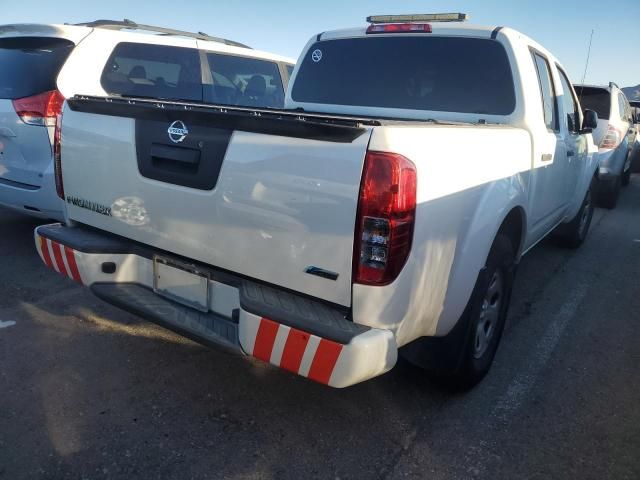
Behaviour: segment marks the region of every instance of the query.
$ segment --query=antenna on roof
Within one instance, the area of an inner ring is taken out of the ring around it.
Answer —
[[[588,51],[583,76],[580,84],[581,86],[579,98],[579,102],[581,103],[583,91],[584,89],[584,83],[586,78],[587,70],[589,62],[593,36],[594,34],[594,30],[592,29],[590,36],[589,44],[588,47]]]

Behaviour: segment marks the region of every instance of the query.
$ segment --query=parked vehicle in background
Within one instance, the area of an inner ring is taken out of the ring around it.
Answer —
[[[621,187],[629,184],[631,171],[630,150],[635,140],[635,129],[631,116],[631,108],[626,97],[620,88],[614,82],[606,86],[576,85],[575,87],[582,105],[586,108],[596,111],[598,115],[598,126],[593,133],[594,140],[599,149],[597,157],[599,165],[597,188],[597,197],[600,204],[607,208],[615,208],[620,194]]]
[[[56,124],[61,113],[64,100],[56,87],[56,80],[59,71],[76,44],[88,33],[87,29],[63,26],[29,25],[0,25],[0,204],[18,209],[26,213],[52,219],[62,220],[63,204],[56,194],[53,163]]]
[[[105,66],[102,87],[112,95],[188,100],[198,102],[281,109],[284,103],[284,95],[293,61],[279,56],[253,50],[239,43],[210,36],[139,24],[129,21],[98,21],[79,25],[49,25],[21,24],[0,26],[0,204],[45,218],[63,220],[63,203],[57,194],[54,176],[54,158],[59,155],[59,139],[57,135],[64,99],[57,87],[56,81],[60,70],[75,47],[82,41],[90,41],[97,49],[106,48],[112,55]],[[197,48],[182,64],[171,60],[186,47]],[[76,82],[82,83],[85,72],[81,63],[73,74]],[[158,34],[144,34],[127,30],[151,31]]]
[[[479,381],[490,368],[504,327],[515,271],[521,256],[553,231],[570,248],[584,242],[594,212],[590,186],[596,170],[591,129],[597,127],[597,114],[582,110],[567,75],[555,57],[536,42],[511,29],[436,22],[451,15],[373,17],[369,27],[320,33],[309,41],[294,71],[284,111],[204,105],[188,95],[178,94],[170,101],[157,98],[151,88],[123,99],[107,80],[123,44],[91,35],[72,53],[59,77],[59,86],[65,97],[61,169],[69,224],[38,227],[35,234],[37,248],[46,265],[90,287],[100,298],[201,341],[233,349],[333,387],[346,387],[381,374],[395,365],[399,349],[413,362],[467,387]],[[197,56],[197,44],[170,54],[163,45],[152,52],[181,66]],[[145,61],[150,48],[140,47],[136,61]]]

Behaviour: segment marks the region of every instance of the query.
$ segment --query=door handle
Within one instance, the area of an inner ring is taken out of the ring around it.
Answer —
[[[543,154],[541,157],[541,161],[544,162],[548,162],[552,161],[553,157],[552,154]]]
[[[575,152],[573,151],[568,151],[567,154],[568,157],[571,157],[575,155]]]

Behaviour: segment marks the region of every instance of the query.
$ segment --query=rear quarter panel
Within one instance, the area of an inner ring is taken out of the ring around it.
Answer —
[[[388,127],[374,129],[369,149],[399,153],[414,161],[418,171],[418,193],[413,247],[406,264],[396,281],[385,287],[353,285],[353,321],[379,328],[389,328],[395,332],[399,346],[421,336],[444,335],[453,327],[464,310],[480,270],[483,266],[494,238],[502,222],[511,209],[526,206],[528,178],[531,165],[531,136],[524,130],[503,126],[433,126],[429,127]]]

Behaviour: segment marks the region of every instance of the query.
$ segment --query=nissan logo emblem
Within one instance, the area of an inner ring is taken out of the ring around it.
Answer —
[[[185,139],[189,132],[185,124],[181,121],[177,120],[177,121],[172,122],[167,131],[170,139],[173,143],[181,143]]]

